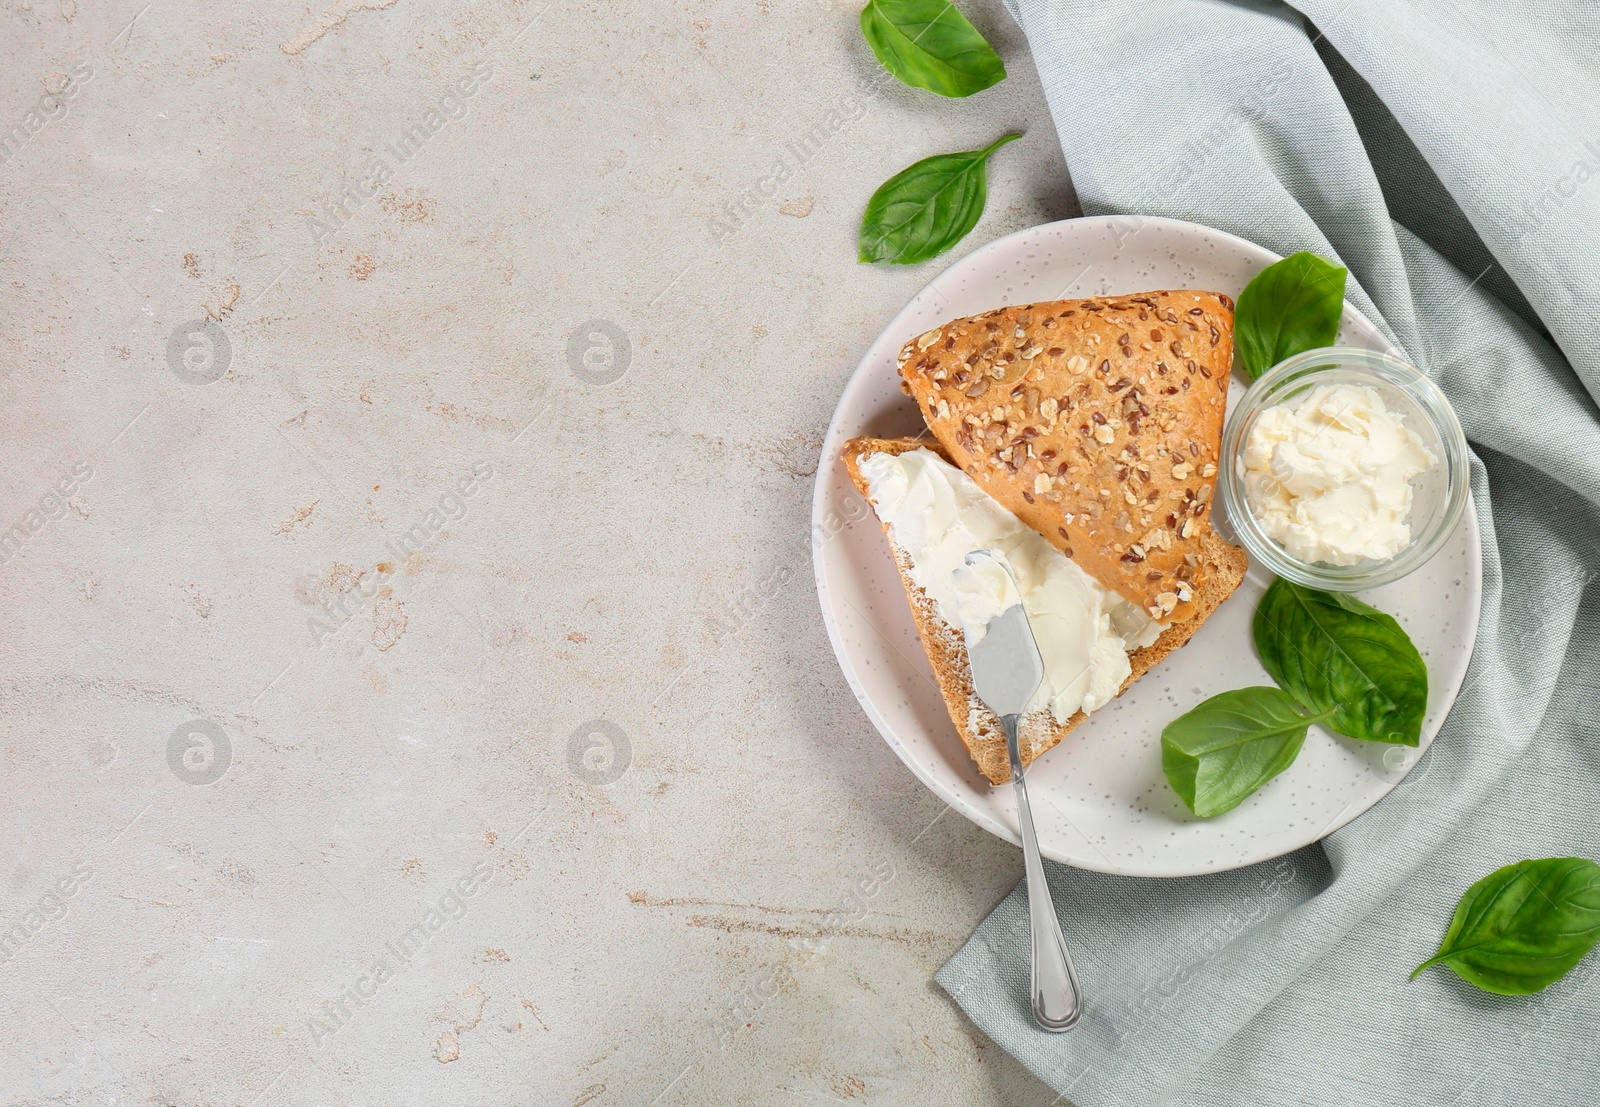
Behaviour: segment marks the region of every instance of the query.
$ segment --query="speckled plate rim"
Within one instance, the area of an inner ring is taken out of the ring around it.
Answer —
[[[994,803],[982,804],[939,781],[905,743],[864,686],[837,616],[838,607],[829,578],[829,559],[823,555],[827,541],[843,527],[867,525],[882,533],[874,514],[841,521],[829,502],[841,468],[838,458],[843,441],[872,432],[856,400],[870,376],[883,373],[885,361],[892,367],[895,350],[907,339],[938,322],[912,325],[909,321],[932,300],[947,308],[938,321],[957,316],[940,290],[964,272],[982,270],[996,259],[1069,227],[1115,235],[1135,221],[1140,236],[1150,231],[1187,238],[1201,232],[1265,267],[1282,257],[1233,234],[1195,223],[1162,217],[1106,216],[1065,220],[1026,228],[996,240],[963,257],[935,276],[899,311],[869,347],[843,389],[823,443],[812,498],[813,567],[823,619],[833,651],[854,694],[881,737],[924,786],[973,823],[1003,839],[1020,845],[1012,807],[1010,820],[1002,818]],[[1441,698],[1430,710],[1416,753],[1407,770],[1347,807],[1321,828],[1304,834],[1285,834],[1267,839],[1258,847],[1200,863],[1115,865],[1083,834],[1088,850],[1040,831],[1043,855],[1080,868],[1123,875],[1174,878],[1231,870],[1277,858],[1320,840],[1358,818],[1407,779],[1433,741],[1464,681],[1476,638],[1482,586],[1481,545],[1476,514],[1470,498],[1463,522],[1468,556],[1465,652],[1440,686]],[[1353,325],[1386,346],[1379,330],[1347,301],[1340,332]],[[1121,698],[1137,697],[1141,685],[1137,682]],[[1126,295],[1145,289],[1124,289]]]

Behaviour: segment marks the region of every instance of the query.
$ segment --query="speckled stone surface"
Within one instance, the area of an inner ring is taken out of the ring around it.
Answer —
[[[7,1104],[723,1103],[1048,1104],[1056,1098],[970,1026],[930,977],[1020,874],[1019,854],[943,808],[888,751],[857,706],[829,651],[810,575],[809,498],[823,432],[845,379],[883,324],[943,263],[898,270],[855,265],[854,224],[875,185],[914,159],[1028,131],[993,160],[989,211],[962,251],[1020,227],[1077,213],[1022,36],[994,2],[963,5],[1005,55],[1011,79],[965,102],[880,83],[849,3],[425,5],[409,0],[260,5],[5,0],[0,7],[0,204],[3,680],[0,684],[0,1102]]]

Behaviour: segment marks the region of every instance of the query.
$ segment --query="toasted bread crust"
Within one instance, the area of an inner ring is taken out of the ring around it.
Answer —
[[[933,599],[913,580],[909,556],[895,541],[887,523],[882,524],[906,592],[914,621],[955,728],[983,775],[993,784],[1002,785],[1011,779],[1005,738],[999,720],[974,694],[967,652],[961,631],[944,622]],[[1118,691],[1118,695],[1168,655],[1186,643],[1210,614],[1242,581],[1247,563],[1243,550],[1230,546],[1209,528],[1197,540],[1197,550],[1206,567],[1205,581],[1194,591],[1192,618],[1169,626],[1151,645],[1128,654],[1132,672]],[[876,507],[858,464],[863,457],[878,453],[898,454],[924,447],[953,463],[950,452],[928,439],[881,439],[862,437],[846,443],[841,457],[859,493]],[[1051,748],[1087,716],[1081,710],[1059,725],[1047,709],[1024,715],[1018,732],[1024,765]]]
[[[1185,622],[1199,615],[1198,595],[1205,587],[1200,553],[1207,541],[1232,357],[1233,303],[1225,296],[1193,289],[1014,306],[952,321],[907,342],[899,355],[899,370],[931,430],[950,457],[988,493],[1096,578],[1161,621]]]

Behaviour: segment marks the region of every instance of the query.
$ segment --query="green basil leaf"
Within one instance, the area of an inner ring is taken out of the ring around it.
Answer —
[[[1394,618],[1346,594],[1328,593],[1304,587],[1280,578],[1274,581],[1258,605],[1254,619],[1254,639],[1263,664],[1275,681],[1312,711],[1332,711],[1327,728],[1352,738],[1417,747],[1427,703],[1428,670],[1414,644]]]
[[[1504,995],[1522,995],[1540,991],[1566,974],[1600,941],[1600,864],[1583,858],[1564,857],[1521,861],[1500,869],[1472,885],[1462,897],[1437,953],[1411,973],[1412,979],[1432,965],[1445,964],[1463,979],[1481,989]]]
[[[1217,694],[1170,723],[1162,732],[1162,766],[1172,787],[1194,814],[1205,819],[1229,811],[1292,763],[1302,747],[1309,726],[1326,718],[1328,713],[1307,717],[1293,696],[1274,687],[1250,687]]]
[[[982,150],[938,155],[919,161],[883,183],[872,195],[862,219],[859,237],[860,262],[887,261],[898,265],[925,261],[951,248],[975,226],[986,204],[986,160],[995,150],[1021,136],[1012,132]]]
[[[1004,79],[1007,73],[999,56],[967,19],[948,0],[870,0],[860,14],[862,34],[885,69],[903,83],[949,97],[965,97],[994,85]]]
[[[1309,252],[1298,252],[1260,272],[1239,295],[1234,319],[1237,360],[1252,380],[1284,359],[1310,349],[1331,345],[1337,334],[1343,308],[1347,271]]]

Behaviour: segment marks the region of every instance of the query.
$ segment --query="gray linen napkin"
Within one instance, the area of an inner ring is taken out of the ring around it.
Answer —
[[[1078,1105],[1480,1104],[1590,1107],[1600,1100],[1600,953],[1537,997],[1488,996],[1438,968],[1409,983],[1408,972],[1433,952],[1462,890],[1497,867],[1528,856],[1600,855],[1600,371],[1600,8],[1571,0],[1304,0],[1297,8],[1254,0],[1006,0],[1028,36],[1085,212],[1173,215],[1228,230],[1284,254],[1309,248],[1350,267],[1352,300],[1440,383],[1456,406],[1475,452],[1473,488],[1483,536],[1484,609],[1468,682],[1431,751],[1396,793],[1319,845],[1253,869],[1182,881],[1132,880],[1051,866],[1058,905],[1092,1005],[1083,1026],[1064,1037],[1037,1032],[1027,1018],[1024,892],[1016,888],[937,977],[984,1032]]]

